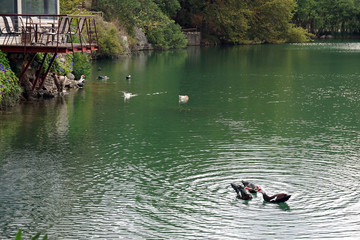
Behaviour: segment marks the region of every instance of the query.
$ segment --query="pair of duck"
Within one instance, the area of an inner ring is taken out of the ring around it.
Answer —
[[[109,78],[110,77],[103,75],[105,76],[101,75],[97,77],[99,78],[97,79],[102,80],[108,80]],[[127,75],[126,78],[128,80],[132,79],[131,78],[131,75]]]
[[[292,196],[287,194],[283,193],[276,194],[271,196],[267,195],[264,190],[263,190],[258,186],[250,182],[241,180],[242,184],[243,185],[239,185],[232,183],[231,184],[232,188],[234,189],[237,194],[237,197],[244,200],[249,200],[253,198],[252,193],[256,193],[258,192],[262,193],[264,201],[268,202],[277,203],[285,202]]]

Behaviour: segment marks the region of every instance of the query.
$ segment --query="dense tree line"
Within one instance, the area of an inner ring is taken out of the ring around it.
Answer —
[[[210,0],[206,1],[186,0],[180,0],[181,8],[178,12],[175,18],[180,25],[187,26],[198,26],[204,33],[208,34],[210,38],[214,35],[220,42],[231,43],[260,43],[289,42],[294,41],[299,42],[306,41],[309,36],[304,29],[296,27],[292,22],[292,19],[296,5],[295,0]]]
[[[88,4],[90,10],[100,11],[104,12],[105,20],[115,22],[129,34],[130,38],[133,34],[135,26],[142,29],[151,43],[158,48],[166,49],[186,46],[186,40],[181,32],[181,28],[197,28],[202,32],[203,40],[212,43],[227,43],[236,44],[290,42],[303,42],[309,40],[313,33],[318,35],[330,33],[358,33],[360,28],[360,0],[91,0]],[[71,3],[80,1],[61,0],[67,8],[71,8]]]
[[[180,0],[92,0],[92,9],[102,11],[106,14],[107,20],[118,19],[131,31],[131,26],[136,25],[144,30],[150,42],[161,48],[169,48],[184,45],[183,36],[180,31],[179,25],[183,27],[197,27],[203,34],[205,40],[211,43],[230,43],[234,44],[251,43],[302,41],[308,40],[309,36],[305,30],[295,26],[291,21],[297,3],[291,0]]]
[[[360,30],[360,0],[297,0],[297,11],[294,17],[294,21],[300,26],[306,29],[310,32],[318,34],[318,35],[330,33],[335,34],[335,33],[342,34],[358,34]]]

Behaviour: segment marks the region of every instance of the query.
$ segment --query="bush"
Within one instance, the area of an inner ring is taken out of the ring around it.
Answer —
[[[172,20],[171,20],[169,16],[175,14],[180,7],[179,2],[175,0],[166,1],[164,0],[155,1],[149,0],[125,0],[121,1],[109,0],[97,0],[93,6],[94,10],[106,12],[107,20],[120,21],[131,37],[134,33],[134,27],[144,30],[149,42],[154,46],[161,49],[178,48],[182,48],[186,46],[187,42],[185,36],[181,31],[181,27]],[[98,28],[98,33],[101,53],[114,54],[123,41],[116,36],[114,31],[107,29],[107,26],[99,21],[97,21]],[[110,47],[114,45],[114,49]]]
[[[0,109],[7,107],[5,106],[10,106],[17,102],[19,98],[21,93],[21,89],[18,83],[18,79],[15,74],[11,69],[9,63],[9,62],[4,53],[0,51]]]
[[[176,48],[185,47],[187,43],[187,41],[184,37],[184,35],[181,31],[181,27],[173,22],[171,22],[166,25],[162,27],[151,28],[147,28],[146,34],[147,34],[148,41],[154,45],[156,47],[161,49],[165,49]]]
[[[294,43],[308,42],[309,41],[314,37],[314,34],[309,33],[304,29],[300,27],[293,27],[289,29],[287,38],[287,42]]]
[[[80,79],[81,75],[85,75],[89,76],[91,69],[90,58],[87,54],[83,53],[75,53],[74,55],[71,53],[64,55],[60,55],[56,56],[55,60],[49,72],[54,72],[60,75],[66,76],[72,72],[76,79]],[[45,72],[48,67],[53,56],[53,54],[49,54],[45,61],[42,71]],[[41,62],[44,56],[44,53],[37,53],[36,60],[37,62]]]
[[[50,70],[50,72],[55,72],[61,75],[65,76],[69,74],[69,73],[73,71],[73,55],[71,54],[66,54],[64,58],[60,55],[56,56],[55,60]],[[45,61],[42,71],[45,72],[49,65],[54,55],[52,54],[48,54]],[[36,61],[40,63],[45,55],[42,53],[37,53],[35,60]]]
[[[98,31],[99,42],[100,50],[100,55],[111,56],[118,55],[124,52],[124,48],[123,47],[120,43],[121,42],[117,35],[117,29],[113,26],[109,28],[108,29],[104,28]]]
[[[149,2],[146,4],[146,8],[141,9],[137,14],[136,19],[136,25],[141,28],[145,30],[145,34],[149,42],[159,49],[182,48],[187,45],[187,41],[184,34],[181,31],[181,27],[177,24],[161,11],[160,7],[153,2]]]
[[[81,77],[81,75],[89,76],[91,71],[90,56],[84,53],[76,53],[74,54],[73,63],[73,73],[75,77],[75,79],[80,79]]]
[[[124,48],[125,43],[122,39],[116,26],[112,23],[104,22],[102,19],[98,18],[96,19],[98,27],[97,29],[98,39],[100,50],[98,54],[102,57],[111,57],[126,53],[125,52],[125,46]]]

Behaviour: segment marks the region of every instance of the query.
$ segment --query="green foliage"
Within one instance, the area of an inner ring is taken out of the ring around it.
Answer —
[[[94,9],[103,11],[107,20],[118,19],[132,35],[134,26],[144,30],[147,37],[154,46],[163,49],[183,47],[186,42],[179,28],[172,27],[178,23],[185,27],[199,27],[206,38],[211,39],[215,36],[217,40],[226,43],[273,43],[280,42],[309,41],[311,37],[306,31],[318,34],[331,33],[360,33],[360,0],[210,0],[121,0],[92,0]],[[111,39],[107,39],[106,47],[112,45]],[[174,18],[177,22],[171,21],[170,17]],[[307,30],[303,31],[299,26]]]
[[[298,24],[307,29],[313,33],[321,34],[328,33],[339,33],[337,32],[346,33],[352,33],[360,31],[360,1],[356,0],[317,0],[319,1],[311,0],[298,0],[298,5],[296,14],[294,19]]]
[[[74,54],[70,53],[56,56],[55,60],[49,72],[55,72],[60,75],[67,76],[71,72],[73,73],[76,79],[80,79],[81,75],[89,76],[91,69],[90,58],[87,54],[83,53],[76,53]],[[53,58],[53,54],[48,54],[48,55],[45,61],[43,69],[43,73],[45,72],[49,65],[52,58]],[[44,56],[44,53],[37,53],[35,60],[40,64]]]
[[[221,42],[226,43],[244,44],[251,43],[267,43],[283,42],[289,39],[289,34],[296,33],[296,37],[292,37],[292,40],[299,39],[308,39],[307,32],[296,30],[291,22],[296,4],[295,0],[216,0],[208,1],[180,0],[182,9],[177,16],[177,21],[189,27],[200,26],[204,36],[210,34],[217,37]],[[188,14],[183,11],[188,11],[192,16],[190,19]]]
[[[313,32],[314,28],[314,24],[319,21],[318,17],[319,17],[316,10],[317,1],[313,0],[298,0],[297,10],[295,14],[294,18],[298,23],[300,25],[305,28],[309,31]]]
[[[81,75],[89,76],[91,71],[91,67],[90,58],[87,54],[83,53],[76,53],[74,54],[73,63],[73,73],[75,77],[75,79],[80,79],[81,77]]]
[[[115,56],[121,54],[125,52],[125,47],[124,49],[125,42],[122,40],[120,35],[115,25],[111,23],[105,22],[102,19],[98,18],[97,21],[98,29],[97,27],[98,40],[100,48],[99,55],[102,57],[108,57]]]
[[[84,1],[80,0],[60,0],[60,13],[63,14],[74,13],[74,10],[75,12],[77,8],[80,3]]]
[[[11,69],[8,61],[5,54],[4,53],[0,51],[0,109],[13,104],[18,100],[21,92],[21,88],[20,88],[18,83],[18,79],[15,74]]]
[[[187,43],[184,35],[181,31],[180,25],[178,25],[161,11],[158,5],[151,1],[147,2],[142,4],[146,7],[142,8],[136,18],[136,25],[145,30],[145,33],[150,43],[151,43],[156,47],[161,49],[180,48],[185,47]]]
[[[262,42],[274,43],[275,42],[283,42],[289,31],[288,31],[291,26],[290,24],[292,16],[292,12],[296,5],[294,0],[265,0],[263,1],[257,1],[258,4],[251,9],[253,13],[251,23],[251,31],[248,35],[253,39]]]
[[[93,2],[93,9],[102,11],[106,13],[105,19],[110,20],[119,20],[128,29],[129,33],[135,26],[144,30],[149,40],[154,46],[162,49],[177,48],[181,48],[186,46],[186,40],[185,35],[181,32],[181,28],[174,21],[169,18],[169,15],[174,15],[179,6],[178,1],[174,0],[169,1],[161,0],[157,1],[149,0],[125,0],[121,1],[111,0],[98,0]],[[113,46],[115,39],[108,39],[107,38],[105,42],[110,42]],[[101,44],[99,48],[104,48]],[[109,44],[105,45],[106,48]]]
[[[19,229],[16,235],[14,240],[22,240],[22,231],[23,230]],[[33,237],[32,236],[31,240],[38,240],[41,234],[40,232],[38,233]],[[47,234],[41,239],[43,240],[47,240],[48,238],[47,239]]]
[[[170,17],[174,16],[181,7],[178,1],[176,0],[154,0],[154,1],[159,7],[163,13],[169,17]]]
[[[50,70],[50,72],[55,72],[61,75],[65,76],[69,74],[69,73],[73,71],[73,55],[71,54],[67,54],[65,55],[57,55],[52,66]],[[44,66],[42,70],[43,70],[44,73],[50,64],[52,57],[53,59],[54,54],[48,54],[45,60]],[[42,60],[44,56],[44,53],[37,53],[35,60],[40,63],[41,63]]]
[[[22,231],[20,228],[15,237],[15,240],[21,240],[22,238]]]
[[[252,12],[248,8],[246,2],[235,0],[218,0],[213,3],[208,5],[205,11],[206,13],[206,19],[210,33],[217,35],[219,39],[223,42],[242,43],[246,40],[247,32],[250,27],[248,19]]]
[[[314,38],[314,34],[312,34],[308,32],[303,28],[299,27],[294,27],[294,26],[290,28],[287,37],[286,42],[295,43],[307,42],[311,41],[312,38]]]
[[[185,47],[187,43],[187,41],[184,37],[184,36],[181,32],[180,26],[172,22],[169,23],[162,27],[155,27],[153,28],[148,26],[144,29],[147,29],[147,37],[149,42],[153,43],[155,47],[157,47],[161,49],[168,49],[176,47],[174,46],[181,47]]]

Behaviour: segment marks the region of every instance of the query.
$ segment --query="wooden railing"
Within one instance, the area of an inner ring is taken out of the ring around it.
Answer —
[[[98,42],[95,18],[91,15],[46,15],[24,14],[0,14],[0,50],[11,52],[20,52],[19,48],[23,49],[22,52],[67,52],[90,51],[98,49]]]

